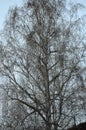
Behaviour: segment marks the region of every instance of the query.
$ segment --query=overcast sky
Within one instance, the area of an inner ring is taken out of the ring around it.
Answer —
[[[22,3],[24,0],[0,0],[0,31],[3,27],[6,16],[9,8],[10,7],[17,5],[19,6],[22,5]],[[84,4],[84,6],[86,6],[86,0],[79,0],[79,1],[76,0],[66,0],[70,2],[74,2],[75,4],[76,2],[80,2],[81,4]],[[86,13],[85,11],[84,13]],[[86,11],[86,10],[85,10]]]
[[[16,5],[20,6],[21,5],[23,0],[0,0],[0,31],[3,27],[4,23],[9,7],[11,7]]]

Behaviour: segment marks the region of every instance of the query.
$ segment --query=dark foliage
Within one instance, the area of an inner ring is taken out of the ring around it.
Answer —
[[[74,126],[72,128],[66,129],[69,130],[86,130],[86,122],[82,123],[78,124],[80,125]]]

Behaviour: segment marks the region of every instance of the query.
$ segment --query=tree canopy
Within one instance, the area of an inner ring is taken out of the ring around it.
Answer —
[[[13,119],[13,121],[17,119],[17,123],[11,123],[11,127],[15,129],[16,124],[16,130],[20,128],[22,130],[30,127],[30,125],[38,127],[40,126],[44,126],[45,130],[49,130],[53,129],[56,130],[61,129],[65,129],[71,126],[71,124],[75,124],[78,120],[78,115],[84,114],[86,106],[83,92],[81,95],[81,92],[86,90],[85,83],[85,53],[86,55],[85,46],[85,32],[83,27],[85,16],[81,17],[81,18],[76,15],[75,9],[79,9],[74,5],[69,11],[66,7],[66,0],[26,0],[22,7],[17,7],[10,9],[8,15],[3,32],[4,42],[3,40],[4,45],[1,45],[0,58],[1,65],[0,68],[1,76],[5,77],[5,81],[4,85],[5,87],[5,91],[8,97],[8,103],[10,101],[7,106],[8,106],[8,111],[10,119],[9,122]],[[15,114],[19,108],[20,113]],[[22,115],[20,120],[19,115]],[[14,110],[14,105],[16,106]],[[11,107],[9,110],[9,105]],[[7,118],[8,121],[8,115]],[[26,122],[29,121],[29,123]]]

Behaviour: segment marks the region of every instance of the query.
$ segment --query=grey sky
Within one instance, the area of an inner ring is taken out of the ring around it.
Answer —
[[[20,6],[24,0],[0,0],[0,31],[3,27],[4,23],[9,7],[11,7],[16,5]],[[80,1],[74,0],[66,0],[71,3],[71,2],[78,3],[79,2],[85,6],[86,6],[86,0],[78,0]],[[86,13],[86,9],[85,12],[83,10],[83,14],[84,13]]]
[[[17,6],[21,5],[23,0],[0,0],[0,31],[3,27],[4,23],[9,7],[11,7],[17,5],[19,5]]]

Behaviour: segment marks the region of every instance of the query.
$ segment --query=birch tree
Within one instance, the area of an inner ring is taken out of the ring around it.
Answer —
[[[74,116],[79,107],[76,103],[76,92],[78,91],[77,87],[81,87],[81,84],[84,85],[83,80],[80,73],[79,73],[82,68],[80,65],[84,59],[84,41],[82,35],[80,35],[82,28],[80,25],[82,24],[79,18],[73,19],[74,16],[66,8],[66,4],[64,0],[58,1],[60,0],[53,0],[55,1],[50,0],[46,1],[47,0],[31,0],[33,1],[27,0],[21,8],[16,7],[10,10],[8,16],[5,27],[4,31],[5,43],[2,53],[3,57],[1,63],[2,61],[1,73],[14,88],[16,91],[15,97],[10,94],[8,95],[11,100],[17,101],[27,107],[28,116],[36,114],[36,121],[38,117],[38,119],[44,124],[45,130],[50,130],[53,128],[56,130],[60,129],[58,128],[64,129],[74,121]],[[68,18],[64,17],[68,12]],[[23,94],[23,98],[20,94],[20,90]],[[83,44],[81,43],[83,39]]]

